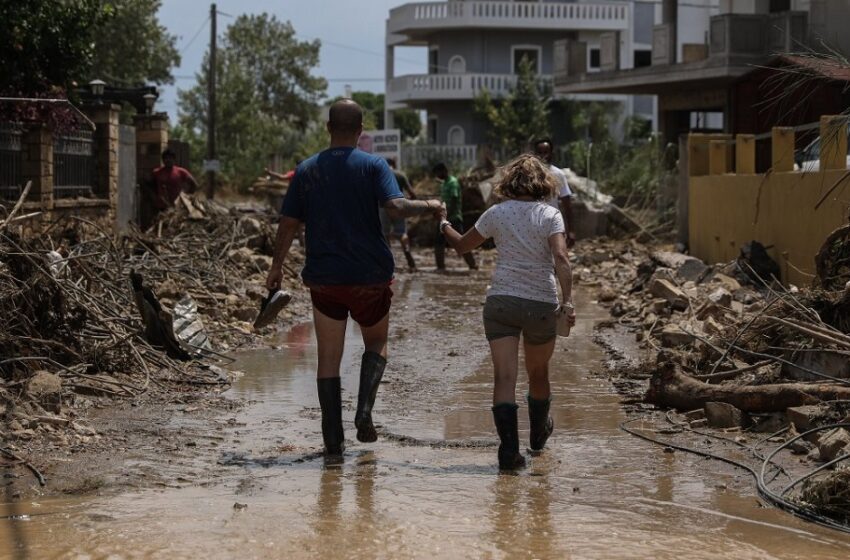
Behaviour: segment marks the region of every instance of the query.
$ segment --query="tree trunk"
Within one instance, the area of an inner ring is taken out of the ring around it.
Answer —
[[[722,402],[730,404],[746,412],[779,412],[791,407],[818,403],[825,401],[850,399],[850,386],[838,385],[795,383],[748,386],[710,385],[685,375],[671,362],[659,366],[650,381],[650,386],[644,401],[662,407],[686,411],[702,408],[706,402]]]

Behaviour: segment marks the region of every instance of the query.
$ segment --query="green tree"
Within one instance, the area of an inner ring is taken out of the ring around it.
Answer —
[[[403,141],[409,141],[415,139],[420,135],[422,128],[422,124],[420,115],[417,111],[410,109],[401,109],[394,111],[394,119],[395,125],[400,131]]]
[[[41,95],[55,88],[67,90],[73,87],[75,81],[88,74],[94,57],[96,37],[103,22],[111,12],[111,7],[98,0],[28,0],[0,2],[0,91],[16,95]]]
[[[488,124],[488,135],[493,146],[509,154],[517,154],[527,150],[530,141],[535,137],[549,135],[549,101],[551,90],[547,83],[539,79],[535,71],[535,67],[525,56],[520,62],[516,86],[503,99],[494,99],[490,92],[485,90],[474,99],[474,112]]]
[[[304,42],[297,40],[292,25],[267,14],[239,16],[228,28],[221,42],[217,64],[217,146],[225,179],[240,187],[250,185],[272,154],[278,154],[293,161],[299,156],[299,146],[317,116],[318,104],[326,90],[326,80],[311,75],[311,71],[319,62],[320,41]],[[179,129],[182,139],[199,145],[206,136],[207,114],[208,52],[202,70],[197,76],[197,84],[190,89],[178,91]]]
[[[354,91],[350,97],[364,109],[364,129],[369,130],[375,129],[380,130],[385,128],[384,112],[385,108],[385,94],[366,91]],[[401,109],[394,111],[395,128],[399,128],[403,141],[412,140],[420,134],[422,126],[418,112],[410,109]],[[339,96],[331,100],[329,104],[343,98]]]
[[[157,84],[173,83],[172,68],[180,64],[180,56],[176,47],[176,36],[168,33],[166,28],[158,21],[157,14],[161,6],[161,0],[108,0],[102,3],[109,8],[109,20],[101,26],[95,38],[95,50],[91,70],[87,74],[87,81],[96,78],[102,79],[111,84],[125,87],[138,86],[153,82]]]

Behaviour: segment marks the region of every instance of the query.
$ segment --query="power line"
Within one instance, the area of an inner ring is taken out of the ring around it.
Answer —
[[[202,23],[198,29],[192,37],[188,42],[180,51],[180,55],[182,56],[194,42],[204,29],[210,18],[208,15],[207,17]]]

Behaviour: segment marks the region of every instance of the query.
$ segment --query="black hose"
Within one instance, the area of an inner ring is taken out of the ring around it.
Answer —
[[[840,428],[850,428],[850,423],[840,423],[823,426],[809,430],[785,442],[772,451],[762,462],[761,472],[757,472],[754,468],[735,460],[712,453],[659,440],[638,432],[627,426],[643,418],[636,418],[620,423],[619,428],[629,434],[652,443],[707,458],[717,460],[745,470],[756,479],[758,495],[775,507],[810,522],[832,529],[846,533],[850,533],[850,526],[839,523],[834,520],[809,510],[790,501],[769,489],[764,481],[764,475],[768,465],[776,467],[772,460],[779,452],[795,441],[810,434],[829,429]],[[799,479],[798,484],[816,474],[820,469],[816,469]]]

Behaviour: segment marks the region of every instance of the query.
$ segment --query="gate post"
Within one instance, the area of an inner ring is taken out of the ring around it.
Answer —
[[[119,116],[121,107],[115,104],[86,105],[83,110],[95,124],[94,140],[95,176],[94,194],[99,198],[109,200],[108,224],[113,227],[116,217],[118,189]]]

